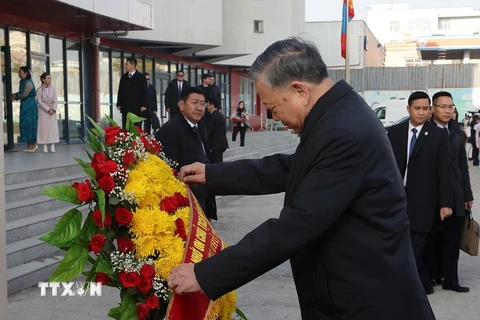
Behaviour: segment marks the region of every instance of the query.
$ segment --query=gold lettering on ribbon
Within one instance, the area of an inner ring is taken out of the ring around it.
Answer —
[[[194,247],[192,250],[191,260],[193,263],[197,263],[203,260],[203,256],[202,252],[198,250],[198,249]]]
[[[196,235],[196,239],[197,239],[201,241],[204,243],[206,242],[206,235],[207,237],[206,231],[200,228],[198,228],[197,231]]]
[[[194,247],[202,252],[206,251],[205,250],[205,243],[198,239],[195,239],[194,242]]]

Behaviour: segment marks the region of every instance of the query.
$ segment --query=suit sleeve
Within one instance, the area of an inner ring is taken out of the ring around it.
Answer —
[[[469,174],[468,164],[465,147],[465,143],[463,143],[463,139],[462,138],[461,149],[460,147],[459,166],[462,175],[463,185],[464,202],[469,202],[474,200],[472,191],[471,186]]]
[[[194,270],[201,288],[208,297],[214,300],[227,293],[245,284],[282,263],[315,241],[326,232],[329,228],[346,210],[357,194],[364,175],[360,165],[362,160],[356,139],[343,130],[334,129],[324,136],[330,137],[326,143],[322,140],[320,148],[315,148],[317,154],[305,178],[301,183],[291,205],[283,208],[279,219],[269,219],[247,235],[237,244],[229,247],[214,256],[195,265]]]
[[[117,97],[117,106],[120,106],[121,108],[121,112],[123,112],[123,108],[125,107],[124,101],[125,103],[124,91],[123,86],[124,88],[124,83],[125,79],[123,75],[122,76],[120,80]]]
[[[169,83],[165,92],[164,102],[165,104],[166,109],[167,109],[171,108],[170,104],[173,87],[172,83]]]
[[[206,165],[206,175],[207,187],[213,194],[220,195],[257,195],[278,193],[285,191],[289,172],[293,155],[291,156],[283,154],[277,154],[258,160],[239,160],[232,162],[228,162]]]
[[[141,77],[140,81],[142,82],[141,85],[141,92],[142,106],[148,109],[149,108],[148,104],[147,93],[147,83],[145,75],[141,74],[142,77]]]
[[[438,166],[438,172],[437,172],[439,184],[439,207],[445,207],[454,208],[454,203],[453,196],[454,192],[453,188],[452,169],[451,157],[449,148],[448,135],[447,130],[440,130],[441,138],[437,156]]]
[[[167,158],[174,161],[178,163],[180,159],[180,155],[179,136],[178,132],[175,130],[171,130],[169,126],[163,126],[156,132],[155,136],[156,140],[162,144],[162,150]]]

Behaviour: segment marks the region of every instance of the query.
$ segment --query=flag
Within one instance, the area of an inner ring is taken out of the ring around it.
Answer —
[[[354,17],[354,11],[353,0],[344,0],[343,7],[342,21],[341,40],[341,54],[343,58],[346,58],[346,49],[347,45],[346,41],[347,33],[347,23],[351,21]]]

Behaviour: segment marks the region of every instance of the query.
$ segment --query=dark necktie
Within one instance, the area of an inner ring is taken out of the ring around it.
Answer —
[[[412,136],[410,144],[409,157],[410,158],[415,146],[417,139],[416,135],[417,131],[416,127],[415,129],[414,127],[411,131],[413,132],[413,136]]]
[[[197,125],[192,127],[194,133],[195,133],[197,139],[197,143],[198,143],[200,148],[200,152],[202,163],[208,163],[208,159],[205,153],[204,147],[199,132]]]
[[[129,77],[131,80],[132,76],[132,75],[133,74],[129,73]]]

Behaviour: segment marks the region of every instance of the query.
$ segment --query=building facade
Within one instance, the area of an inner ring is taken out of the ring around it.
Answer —
[[[350,67],[353,69],[362,69],[365,67],[378,67],[383,66],[384,61],[383,50],[382,46],[365,22],[362,20],[352,20],[348,25],[348,48],[350,55]],[[341,28],[341,21],[334,21],[330,22],[305,22],[305,29],[306,37],[313,41],[319,49],[326,64],[329,69],[341,69],[345,68],[345,60],[341,55],[341,44],[340,40]]]
[[[193,85],[200,84],[202,73],[215,74],[216,84],[221,88],[223,113],[228,116],[240,100],[245,100],[248,109],[253,115],[252,125],[260,124],[261,108],[252,82],[248,77],[248,68],[259,53],[271,42],[302,33],[304,25],[304,0],[228,0],[46,0],[39,2],[24,0],[8,1],[0,0],[2,11],[0,15],[0,40],[3,84],[4,146],[6,150],[13,150],[19,139],[19,103],[8,100],[10,94],[18,91],[19,80],[17,74],[19,67],[26,65],[31,69],[36,86],[40,85],[39,74],[49,72],[58,95],[58,109],[57,113],[61,141],[67,143],[80,142],[85,135],[87,123],[85,115],[92,117],[103,126],[107,124],[105,114],[118,121],[121,117],[116,107],[119,80],[124,71],[124,60],[128,57],[135,57],[138,61],[137,70],[150,73],[157,92],[158,103],[157,110],[163,122],[168,120],[163,97],[167,84],[174,78],[177,70],[183,70],[188,81]],[[276,16],[267,12],[270,7],[277,7]],[[238,15],[240,8],[243,16]]]
[[[415,66],[433,64],[480,63],[480,14],[480,10],[469,7],[436,8],[426,9],[410,9],[407,3],[373,4],[367,13],[367,23],[380,42],[385,45],[386,66]]]

